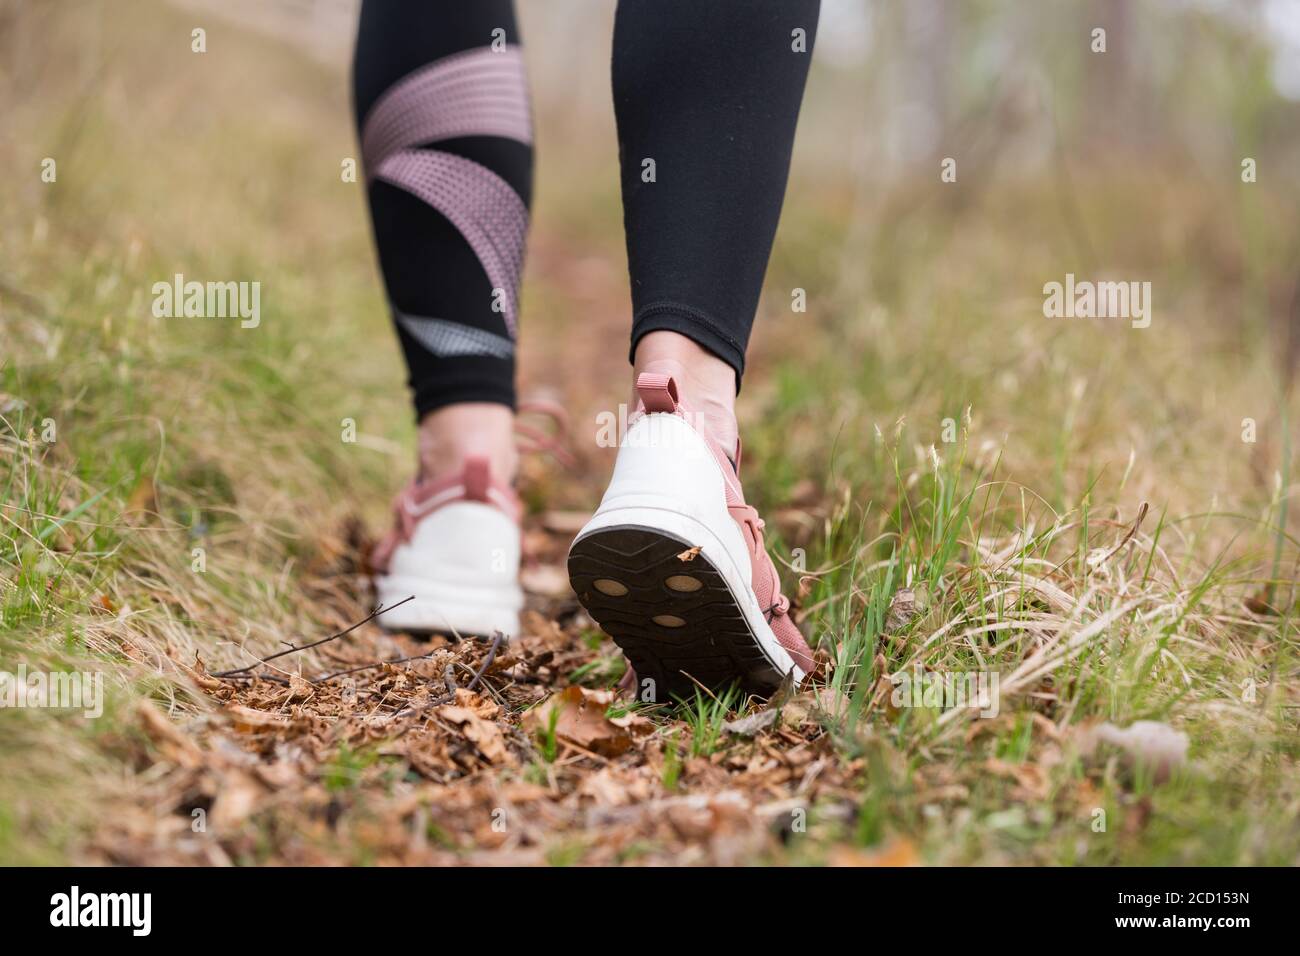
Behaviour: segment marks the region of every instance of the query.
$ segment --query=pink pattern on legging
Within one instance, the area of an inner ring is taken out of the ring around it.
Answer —
[[[492,171],[478,163],[447,152],[423,149],[403,149],[385,158],[374,171],[374,178],[402,188],[428,204],[456,227],[479,259],[493,288],[502,290],[505,323],[512,339],[516,337],[516,298],[522,273],[528,214],[526,206],[508,183]]]
[[[388,89],[370,109],[363,124],[362,151],[366,167],[372,178],[385,158],[402,149],[463,136],[496,136],[532,144],[532,130],[523,57],[519,46],[507,46],[502,49],[478,48],[444,57],[407,75]]]

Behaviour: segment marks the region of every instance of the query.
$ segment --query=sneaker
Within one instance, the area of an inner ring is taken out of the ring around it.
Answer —
[[[396,498],[394,527],[376,547],[371,558],[378,601],[390,607],[414,595],[414,599],[381,614],[377,621],[390,631],[485,636],[501,631],[507,638],[518,634],[523,595],[519,585],[521,503],[511,488],[493,479],[486,457],[470,457],[461,472],[433,482],[414,482]]]
[[[680,399],[673,378],[645,372],[637,378],[638,406],[629,421],[609,486],[596,513],[577,536],[569,552],[568,569],[572,586],[583,606],[624,651],[636,673],[641,699],[660,701],[693,694],[697,682],[711,688],[739,679],[747,691],[768,695],[790,674],[797,684],[815,667],[810,650],[789,615],[790,603],[780,592],[779,577],[763,543],[764,522],[744,499],[739,478],[740,445],[729,457]]]

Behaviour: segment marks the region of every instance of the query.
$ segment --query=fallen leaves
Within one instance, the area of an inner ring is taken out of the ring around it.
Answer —
[[[543,736],[553,733],[557,740],[605,757],[614,757],[627,752],[637,740],[652,732],[653,724],[646,718],[631,711],[611,718],[609,711],[616,699],[614,692],[593,690],[578,686],[571,686],[552,695],[525,715],[524,724],[535,734]]]
[[[679,716],[656,710],[654,719],[627,707],[615,691],[563,685],[569,673],[608,651],[578,639],[580,624],[531,613],[524,633],[494,657],[474,691],[460,686],[444,704],[446,675],[477,674],[487,660],[487,647],[473,641],[394,645],[388,637],[330,645],[328,668],[300,656],[303,673],[283,671],[218,681],[200,658],[172,657],[178,669],[217,706],[181,725],[150,703],[139,718],[152,745],[142,756],[168,814],[116,814],[97,845],[105,863],[226,863],[270,852],[280,861],[311,865],[338,859],[342,847],[364,845],[369,858],[381,863],[547,863],[549,846],[581,845],[583,862],[741,863],[782,851],[782,825],[789,817],[766,812],[783,799],[805,807],[822,800],[843,820],[860,794],[861,762],[836,760],[821,714],[844,703],[829,690],[779,691],[767,706],[734,716],[714,753],[690,757],[682,750],[691,730]],[[537,743],[554,732],[554,760],[539,759]],[[199,809],[206,813],[206,832],[190,829]],[[338,671],[338,679],[303,676]],[[369,664],[391,654],[398,660]]]
[[[279,860],[310,863],[332,858],[330,847],[361,841],[376,861],[390,863],[549,862],[552,847],[579,846],[582,862],[738,863],[794,851],[787,832],[791,808],[816,808],[816,819],[844,826],[860,802],[867,763],[836,751],[832,736],[849,709],[849,699],[832,688],[783,686],[767,701],[724,716],[714,750],[690,754],[691,724],[671,709],[630,710],[614,690],[564,685],[576,673],[617,653],[611,644],[583,640],[592,623],[578,614],[528,612],[522,634],[491,657],[483,642],[435,640],[417,644],[365,632],[294,659],[301,672],[280,667],[221,681],[198,659],[172,655],[177,670],[218,705],[212,716],[179,725],[150,704],[140,719],[152,744],[148,757],[175,813],[157,820],[125,816],[135,836],[120,832],[107,856],[113,862],[157,861],[158,845],[175,854],[169,862],[245,859],[269,839]],[[1001,740],[1023,715],[976,723],[964,746],[983,751],[961,772],[942,773],[940,764],[917,769],[917,793],[938,812],[954,812],[970,800],[976,780],[990,775],[1008,779],[1007,798],[1030,806],[1052,799],[1053,770],[1069,735],[1041,714],[1033,714],[1033,756],[1021,762],[997,759],[984,733]],[[842,846],[812,858],[839,866],[915,865],[919,849],[896,836],[871,850]],[[925,609],[915,593],[903,588],[891,601],[890,627],[904,627]],[[560,588],[561,568],[548,558],[533,565],[551,576],[530,582],[533,593]],[[1132,747],[1131,733],[1096,728],[1094,746]],[[206,808],[210,835],[184,839],[193,807]],[[863,700],[866,721],[886,717],[874,692]],[[174,834],[161,844],[148,830],[152,827]],[[691,547],[679,556],[691,562],[701,551]],[[878,655],[874,672],[885,674],[887,661]],[[474,689],[456,685],[483,673]]]
[[[985,761],[985,769],[992,773],[1015,781],[1017,785],[1009,795],[1015,800],[1031,802],[1040,801],[1046,798],[1051,790],[1046,770],[1043,766],[1035,763],[1012,763],[995,758],[991,758]]]
[[[868,850],[842,845],[832,847],[827,856],[827,865],[834,867],[908,867],[920,865],[919,854],[914,844],[908,840],[901,838],[890,842],[878,849]]]
[[[233,770],[221,774],[208,822],[215,831],[227,832],[239,826],[250,817],[265,794],[264,788],[250,775],[241,771]]]
[[[923,609],[922,603],[918,601],[916,592],[911,588],[900,588],[892,597],[886,616],[886,631],[891,634],[900,631],[921,613]]]
[[[305,701],[315,693],[315,687],[298,673],[290,674],[289,681],[288,701],[293,702]]]
[[[751,714],[737,719],[724,722],[723,729],[730,733],[742,736],[751,737],[775,724],[780,715],[779,711],[774,708],[757,711]]]
[[[149,701],[139,701],[136,706],[136,716],[144,732],[166,758],[176,764],[188,767],[198,766],[202,761],[202,755],[199,749],[190,738],[180,730],[178,726]]]
[[[238,731],[245,733],[256,733],[266,730],[281,729],[288,725],[289,720],[285,717],[237,704],[230,704],[225,709],[225,714],[231,718],[232,726]]]
[[[470,707],[455,705],[444,705],[438,711],[439,718],[459,727],[466,739],[473,743],[479,752],[490,763],[500,767],[514,762],[506,746],[505,739],[500,727],[495,723],[480,716]]]

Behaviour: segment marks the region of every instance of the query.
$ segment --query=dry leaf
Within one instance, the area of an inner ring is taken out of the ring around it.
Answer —
[[[465,737],[473,743],[486,760],[494,764],[500,765],[512,762],[500,728],[497,724],[479,717],[474,711],[467,707],[448,705],[439,709],[438,716],[450,723],[458,725]]]
[[[554,714],[556,738],[604,756],[616,756],[630,750],[635,739],[650,732],[654,727],[647,719],[632,712],[612,719],[605,715],[616,696],[610,691],[598,691],[576,686],[571,686],[553,695],[525,715],[525,722],[534,733],[548,733]]]
[[[201,765],[204,756],[198,745],[150,702],[141,700],[136,707],[136,713],[145,732],[167,759],[181,766],[194,767]]]
[[[743,736],[753,736],[774,724],[781,712],[774,708],[770,708],[730,721],[723,722],[723,730]]]
[[[597,806],[614,807],[626,805],[632,799],[627,785],[617,777],[612,768],[604,767],[595,773],[584,777],[578,789],[578,795],[592,799]]]
[[[220,833],[228,833],[243,822],[251,815],[264,791],[252,777],[240,771],[230,771],[222,774],[210,813],[210,822],[214,831]]]
[[[1018,796],[1026,800],[1038,801],[1044,799],[1050,790],[1047,776],[1043,768],[1035,764],[1025,763],[1011,763],[995,758],[991,758],[985,761],[985,769],[995,774],[1015,780],[1021,792]]]
[[[701,551],[701,546],[694,546],[681,552],[677,556],[678,560],[682,562],[691,562]]]
[[[900,838],[877,850],[869,851],[843,845],[833,847],[829,852],[827,858],[828,865],[836,867],[907,867],[919,865],[919,857],[915,847],[910,841]]]
[[[273,728],[283,728],[288,724],[288,720],[278,715],[235,704],[230,704],[225,709],[225,713],[230,716],[236,729],[245,732],[257,732]]]
[[[155,484],[151,478],[146,476],[140,480],[129,497],[124,510],[124,514],[137,512],[156,513],[158,509]]]
[[[916,592],[910,588],[901,588],[893,595],[887,612],[886,625],[886,631],[891,634],[900,630],[913,620],[923,610],[917,600]]]
[[[289,690],[288,701],[303,701],[310,697],[315,691],[314,686],[300,675],[296,673],[292,673],[289,678]]]

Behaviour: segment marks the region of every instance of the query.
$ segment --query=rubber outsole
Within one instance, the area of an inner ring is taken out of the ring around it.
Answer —
[[[379,620],[381,627],[388,633],[405,634],[418,639],[426,639],[436,636],[454,637],[485,640],[492,639],[499,631],[507,642],[518,632],[518,623],[484,624],[479,623],[464,625],[448,623],[442,618],[414,618],[406,620],[390,621]]]
[[[659,702],[694,696],[696,681],[712,689],[739,680],[745,691],[766,696],[778,687],[783,676],[756,639],[738,601],[715,566],[689,542],[661,530],[621,524],[598,529],[576,539],[569,553],[568,570],[572,587],[587,612],[622,649],[635,670],[639,684],[637,694]]]
[[[451,636],[491,638],[498,630],[509,640],[519,633],[519,614],[511,608],[521,605],[523,597],[507,590],[499,594],[491,591],[481,591],[471,594],[463,587],[458,594],[446,588],[433,588],[418,579],[385,577],[376,581],[376,599],[393,609],[379,616],[378,622],[386,631],[424,637],[438,634]],[[414,600],[404,601],[408,596],[414,596]]]

